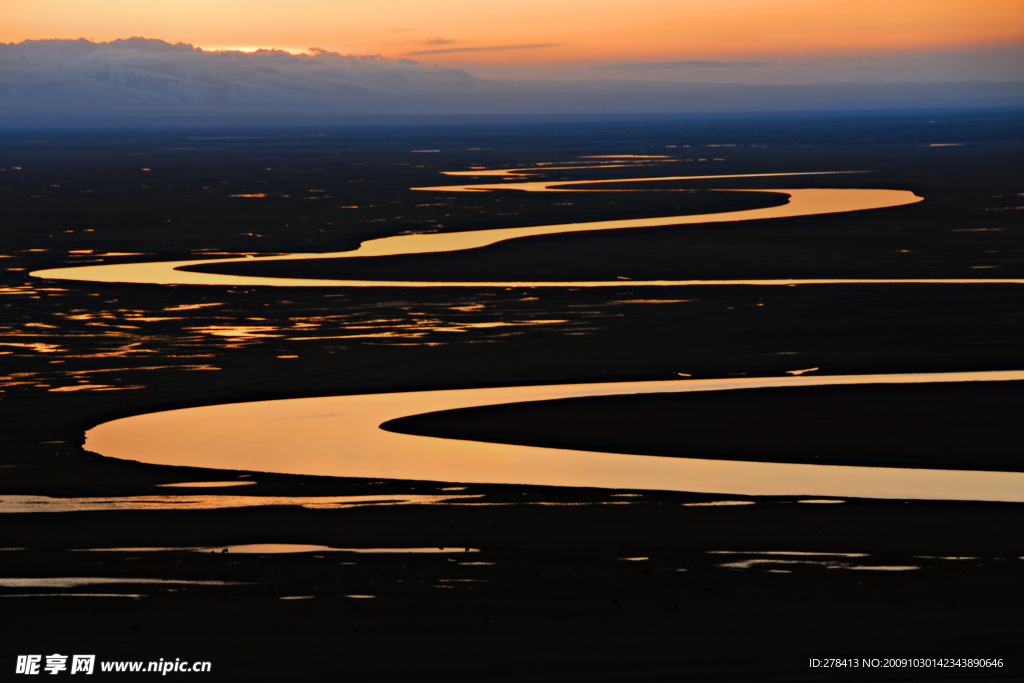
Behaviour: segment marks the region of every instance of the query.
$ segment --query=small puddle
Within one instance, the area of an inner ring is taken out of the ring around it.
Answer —
[[[818,566],[830,569],[840,569],[874,571],[909,571],[921,568],[917,566],[883,565],[868,565],[856,563],[859,558],[867,558],[871,555],[864,553],[840,553],[793,551],[706,551],[710,555],[718,554],[725,555],[756,556],[752,558],[734,561],[715,565],[720,568],[735,570],[743,570],[761,567],[778,567],[784,565],[805,565]],[[769,569],[767,571],[777,573],[791,573],[791,570]]]
[[[228,546],[182,549],[197,552],[216,552],[236,554],[280,554],[303,553],[330,551],[334,549],[327,546],[299,544],[245,544]]]
[[[842,553],[820,552],[792,551],[707,551],[707,554],[757,555],[776,556],[824,557],[841,557],[850,558],[867,557],[871,555],[863,553]]]
[[[358,553],[461,553],[480,552],[479,549],[458,547],[398,548],[338,548],[321,545],[297,544],[244,544],[242,545],[170,547],[136,547],[76,549],[74,551],[97,552],[189,552],[235,554],[283,554],[333,552]]]
[[[162,488],[172,488],[176,487],[187,488],[208,488],[229,487],[242,486],[256,484],[256,481],[210,481],[208,482],[189,482],[161,484],[154,486]]]
[[[208,585],[213,586],[244,585],[238,582],[216,581],[200,581],[157,579],[98,577],[62,577],[58,578],[0,578],[0,587],[13,588],[71,588],[94,585],[138,584],[153,585]]]
[[[58,593],[21,593],[0,595],[0,598],[23,598],[46,597],[56,597],[65,598],[69,597],[84,598],[126,598],[139,599],[147,596],[143,594],[119,593],[67,593],[62,592]]]
[[[774,559],[752,559],[716,565],[717,567],[731,569],[747,569],[762,565],[807,565],[830,566],[840,566],[840,563],[836,561],[820,560],[796,560]]]
[[[434,504],[465,498],[475,498],[480,496],[452,495],[399,495],[296,497],[277,496],[185,495],[166,495],[90,498],[55,498],[44,496],[3,496],[0,500],[0,513],[23,513],[131,510],[212,509],[278,505],[292,505],[313,509],[333,509],[369,505]]]
[[[911,571],[921,569],[921,566],[846,566],[838,568],[852,570],[875,571]]]
[[[729,506],[750,505],[755,504],[755,501],[713,501],[711,502],[683,503],[683,506],[692,507],[706,507]]]
[[[480,549],[465,547],[438,546],[438,547],[396,548],[348,548],[342,549],[336,548],[332,550],[343,552],[379,554],[397,554],[420,553],[430,554],[443,553],[473,553],[480,552]]]

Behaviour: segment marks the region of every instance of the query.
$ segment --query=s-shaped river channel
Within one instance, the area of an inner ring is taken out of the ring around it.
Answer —
[[[496,404],[590,396],[833,385],[1024,380],[1024,371],[721,379],[538,386],[357,395],[228,404],[140,415],[102,424],[87,432],[87,447],[104,455],[149,463],[332,476],[683,491],[753,495],[809,495],[847,497],[978,500],[1024,502],[1024,473],[805,465],[627,455],[477,442],[392,433],[379,428],[386,421],[421,413]],[[762,219],[855,211],[906,205],[923,199],[907,191],[876,189],[774,189],[746,190],[787,194],[790,201],[778,207],[712,214],[566,224],[443,234],[402,235],[367,241],[350,252],[278,255],[260,260],[341,258],[442,252],[478,248],[509,239],[557,233]],[[237,258],[74,267],[32,272],[35,277],[68,280],[176,285],[358,287],[489,287],[528,286],[565,287],[926,283],[945,284],[1022,283],[1013,279],[872,279],[546,282],[421,282],[289,279],[198,273],[178,270],[184,266],[245,261]],[[415,188],[421,190],[474,192],[491,190],[570,191],[572,185],[709,178],[696,176],[588,181],[556,181]],[[508,175],[508,171],[451,175]],[[735,177],[802,174],[760,174]]]
[[[330,259],[436,253],[475,249],[510,239],[561,233],[741,221],[827,214],[893,207],[916,203],[924,199],[909,191],[878,189],[762,189],[741,191],[789,195],[787,204],[767,208],[707,214],[561,224],[447,233],[399,235],[365,241],[355,250],[341,252],[289,254],[261,257],[259,261]],[[317,279],[256,277],[184,271],[183,267],[247,262],[250,258],[237,258],[116,264],[72,267],[35,271],[29,274],[38,278],[116,283],[187,285],[321,287],[500,287],[583,287],[841,284],[957,284],[1024,283],[1018,279],[834,279],[599,281],[571,282],[504,281],[460,282]],[[474,192],[497,190],[517,190],[531,192],[587,192],[599,190],[570,188],[576,185],[586,186],[643,181],[647,182],[814,175],[827,175],[831,173],[783,173],[716,176],[683,176],[576,181],[535,181],[519,183],[459,185],[411,188],[419,191]],[[519,169],[513,171],[481,172],[454,172],[449,175],[509,175],[527,172]]]

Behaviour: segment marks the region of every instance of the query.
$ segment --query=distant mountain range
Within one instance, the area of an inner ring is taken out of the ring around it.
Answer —
[[[199,117],[208,120],[245,118],[284,121],[304,116],[460,114],[613,114],[874,109],[1024,106],[1024,84],[1017,82],[893,83],[774,85],[696,84],[631,80],[555,81],[485,80],[464,71],[375,56],[350,56],[319,50],[300,56],[270,49],[256,52],[207,52],[187,44],[137,38],[101,43],[80,40],[44,40],[0,45],[0,125],[163,122]]]

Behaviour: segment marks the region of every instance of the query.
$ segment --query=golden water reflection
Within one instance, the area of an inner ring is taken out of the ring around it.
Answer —
[[[367,505],[434,504],[460,499],[478,497],[463,495],[415,495],[411,494],[348,496],[326,496],[304,497],[224,495],[208,494],[204,495],[163,495],[83,498],[56,498],[45,496],[17,495],[0,497],[0,514],[7,513],[67,512],[127,510],[215,509],[275,505],[291,505],[314,509],[336,509]]]
[[[59,577],[55,578],[0,578],[0,587],[11,588],[69,588],[93,585],[126,584],[174,585],[214,585],[218,586],[235,585],[242,585],[236,582],[217,581],[154,579],[115,577]]]
[[[141,547],[119,548],[92,548],[83,550],[95,552],[174,552],[174,551],[239,554],[281,554],[323,552],[337,552],[371,554],[396,554],[413,553],[417,554],[458,553],[477,553],[480,549],[457,547],[376,548],[337,548],[321,545],[264,543],[221,546],[193,547]]]
[[[424,437],[383,431],[379,425],[401,417],[437,411],[507,403],[596,396],[808,386],[1024,380],[1024,371],[838,376],[800,376],[606,383],[413,392],[265,401],[201,407],[136,416],[102,424],[87,433],[86,448],[107,456],[155,464],[362,478],[683,491],[739,495],[865,497],[871,498],[975,500],[1024,502],[1024,473],[809,465],[625,455]]]
[[[84,598],[124,598],[139,599],[147,596],[142,594],[120,593],[73,593],[61,592],[59,593],[18,593],[14,594],[0,595],[0,598],[26,598],[47,597],[58,597],[65,598],[69,597]]]
[[[329,259],[439,253],[480,248],[502,241],[525,237],[576,232],[741,221],[827,214],[900,206],[920,202],[922,198],[909,191],[880,189],[760,189],[743,191],[783,194],[790,196],[786,204],[766,208],[705,214],[616,220],[444,233],[413,233],[368,240],[354,250],[344,252],[269,255],[260,260]],[[249,257],[238,258],[99,265],[51,269],[31,272],[33,277],[84,281],[176,285],[183,284],[237,286],[404,286],[427,287],[452,286],[480,286],[485,283],[373,281],[256,277],[192,272],[179,269],[189,266],[247,262]],[[531,192],[557,192],[573,185],[591,185],[643,181],[668,181],[796,175],[821,175],[817,173],[718,175],[576,181],[544,181],[489,185],[484,184],[412,188],[420,191],[463,192],[513,189]],[[516,282],[486,283],[492,286],[630,286],[652,284],[780,284],[846,282],[899,282],[890,280],[718,281],[664,281],[650,282],[617,280],[597,282]]]
[[[186,488],[217,488],[243,486],[256,484],[258,482],[249,480],[251,481],[217,481],[195,482],[187,482],[163,484],[155,485],[159,487],[175,488],[179,487]]]

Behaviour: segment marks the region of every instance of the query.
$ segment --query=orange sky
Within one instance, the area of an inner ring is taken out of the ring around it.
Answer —
[[[168,3],[132,0],[0,0],[0,43],[27,39],[83,37],[99,41],[135,36],[187,42],[203,48],[272,47],[300,50],[314,46],[343,53],[380,54],[390,57],[410,56],[418,61],[453,64],[580,64],[692,59],[759,59],[901,50],[919,50],[1020,43],[1024,38],[1024,4],[1019,0],[683,0],[517,0],[508,3],[477,0],[177,0]]]

